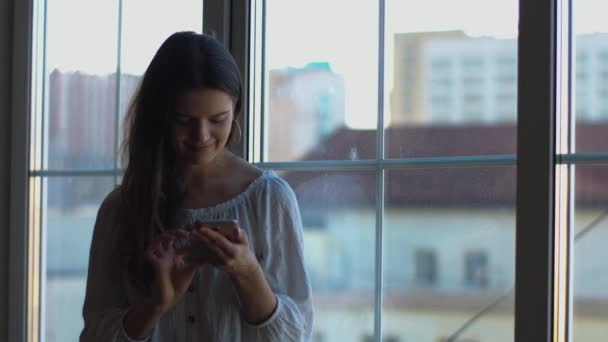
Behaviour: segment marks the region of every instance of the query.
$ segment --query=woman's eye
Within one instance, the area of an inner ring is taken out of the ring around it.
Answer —
[[[214,118],[210,120],[212,123],[219,124],[224,122],[226,118],[227,117],[221,117],[217,118]]]
[[[184,117],[176,116],[174,119],[174,120],[177,124],[184,125],[188,125],[190,121],[189,120],[188,118]]]

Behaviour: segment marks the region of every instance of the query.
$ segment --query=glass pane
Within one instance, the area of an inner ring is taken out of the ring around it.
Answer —
[[[81,315],[85,291],[89,251],[94,224],[98,208],[105,197],[114,187],[113,177],[54,177],[45,179],[47,194],[45,216],[43,227],[46,238],[46,280],[44,284],[45,298],[44,316],[45,322],[42,334],[47,342],[77,341],[83,327],[82,314]]]
[[[264,121],[265,161],[294,161],[302,159],[334,160],[375,159],[375,129],[377,125],[378,33],[378,5],[377,1],[319,0],[304,1],[292,0],[267,0],[265,51],[267,90],[267,101]],[[349,133],[356,129],[364,129],[369,136],[369,142],[363,143],[352,138]],[[333,149],[342,144],[346,144],[348,148],[346,154],[336,154]],[[322,141],[324,149],[311,150]]]
[[[512,166],[495,167],[387,170],[383,239],[383,338],[397,337],[399,341],[449,341],[512,342],[514,338],[514,318],[515,236],[515,190],[516,168]],[[478,317],[473,318],[485,308],[489,309]]]
[[[132,97],[145,71],[160,45],[174,32],[187,31],[202,32],[203,0],[150,1],[144,0],[123,1],[123,19],[122,34],[121,63],[119,124],[121,133],[118,139],[122,139],[122,123]]]
[[[301,211],[304,228],[305,261],[313,289],[315,320],[313,328],[313,341],[326,342],[357,341],[361,332],[373,331],[374,317],[375,222],[376,218],[375,183],[375,175],[373,171],[330,172],[290,172],[280,173],[290,184],[296,193]]]
[[[45,167],[53,169],[78,168],[107,168],[113,166],[114,156],[116,81],[117,22],[118,12],[116,1],[48,0],[47,9],[46,52],[46,82],[47,88],[45,108]]]
[[[576,166],[575,175],[575,198],[574,231],[573,299],[573,342],[593,342],[605,339],[608,334],[608,261],[604,253],[608,239],[608,187],[608,165],[586,165]]]
[[[518,0],[471,0],[461,1],[439,0],[423,1],[405,0],[386,0],[386,31],[385,120],[389,126],[386,135],[386,155],[391,158],[508,154],[515,154],[516,148],[517,73],[517,42]]]
[[[605,7],[604,3],[591,0],[577,0],[573,3],[573,19],[574,43],[575,49],[573,58],[574,64],[573,68],[574,88],[573,106],[576,117],[576,152],[608,152],[608,23],[603,15]]]

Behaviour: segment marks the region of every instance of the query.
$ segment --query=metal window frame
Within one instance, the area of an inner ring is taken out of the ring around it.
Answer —
[[[284,162],[259,162],[254,164],[262,168],[269,169],[301,171],[344,170],[374,170],[379,168],[386,169],[402,169],[444,167],[483,167],[516,165],[517,160],[515,155],[488,155],[486,156],[439,157],[392,158],[381,160],[319,160]],[[30,171],[30,176],[41,177],[59,177],[64,176],[75,177],[108,176],[120,175],[125,170],[119,169],[103,168],[101,169],[64,169],[58,170],[48,169],[34,170]],[[567,165],[603,165],[608,164],[608,153],[573,153],[555,156],[555,163]]]
[[[558,341],[558,336],[554,332],[554,271],[555,233],[554,229],[555,207],[555,191],[554,187],[556,160],[555,140],[556,91],[556,60],[558,0],[548,0],[528,1],[520,0],[519,5],[518,75],[527,75],[518,79],[518,137],[517,160],[516,235],[515,320],[515,341],[545,342]]]
[[[384,241],[383,237],[384,229],[386,168],[378,167],[376,171],[376,212],[375,233],[374,306],[374,338],[376,342],[382,342],[382,328],[384,288],[383,279],[383,254]],[[386,7],[385,0],[378,0],[378,52],[377,59],[378,78],[376,144],[376,154],[378,166],[385,160],[385,132],[384,128],[385,118],[385,38],[386,16]]]
[[[29,146],[31,105],[32,70],[34,11],[34,0],[14,1],[13,24],[12,86],[11,124],[10,204],[9,213],[9,252],[8,309],[10,313],[8,319],[8,341],[25,341],[29,338],[27,329],[28,317],[28,273],[28,210],[29,192],[28,175],[30,156]]]
[[[249,115],[247,115],[251,106],[248,94],[249,94],[249,26],[251,18],[250,1],[242,0],[201,0],[203,3],[203,33],[207,34],[215,38],[224,44],[231,52],[237,64],[240,69],[243,80],[243,100],[241,112],[241,137],[240,142],[230,147],[231,151],[245,159],[249,159],[249,149],[248,145],[249,139]]]

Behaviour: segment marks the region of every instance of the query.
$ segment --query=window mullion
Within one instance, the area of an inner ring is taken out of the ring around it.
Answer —
[[[29,122],[33,108],[31,99],[33,63],[31,63],[35,44],[40,44],[32,38],[37,37],[40,32],[34,32],[35,26],[33,13],[37,14],[40,9],[33,0],[26,1],[11,1],[14,5],[13,17],[12,54],[11,114],[10,127],[11,136],[10,163],[10,192],[8,237],[10,242],[8,256],[10,261],[7,266],[9,275],[8,282],[8,341],[26,341],[28,336],[27,321],[28,313],[28,262],[27,257],[28,235],[28,221],[29,181],[28,176],[30,157],[29,130]]]
[[[116,73],[115,86],[115,107],[114,130],[114,169],[115,173],[114,178],[114,184],[118,184],[118,173],[116,172],[119,168],[120,157],[120,149],[119,147],[121,134],[120,133],[121,88],[121,83],[122,43],[123,6],[123,0],[118,0],[117,37]]]
[[[557,5],[556,0],[520,1],[519,31],[518,100],[517,186],[516,221],[516,285],[515,308],[515,340],[519,342],[554,342],[553,328],[554,238],[554,212],[555,140],[556,54],[556,23]]]
[[[554,341],[565,342],[571,340],[572,301],[571,270],[572,260],[574,200],[573,196],[574,184],[574,165],[556,164],[555,179],[555,257],[554,285],[556,296],[554,320],[556,336]],[[568,155],[574,151],[574,133],[573,117],[571,116],[573,100],[572,93],[572,31],[571,0],[557,0],[556,27],[556,120],[556,155]]]
[[[385,170],[380,166],[385,157],[384,104],[384,98],[385,46],[385,0],[380,0],[378,10],[378,98],[376,144],[377,167],[376,172],[376,212],[375,255],[374,320],[374,337],[376,342],[382,342],[383,280],[383,236],[385,191]]]
[[[249,138],[249,126],[251,121],[248,115],[250,106],[252,102],[248,95],[249,91],[250,82],[249,78],[250,74],[250,38],[249,29],[250,25],[251,1],[236,1],[226,0],[224,1],[204,1],[203,8],[203,32],[212,36],[224,44],[229,50],[234,58],[241,72],[243,84],[242,95],[243,93],[242,116],[240,121],[241,129],[241,139],[238,145],[229,147],[233,152],[249,161],[249,150],[248,146]]]

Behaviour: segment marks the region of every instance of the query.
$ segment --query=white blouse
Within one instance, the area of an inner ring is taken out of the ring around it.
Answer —
[[[252,250],[259,262],[269,284],[278,299],[277,309],[264,323],[251,325],[242,318],[238,295],[228,276],[220,270],[207,265],[198,271],[189,290],[175,307],[161,318],[152,335],[144,341],[165,342],[191,341],[202,342],[250,341],[278,342],[293,341],[308,341],[311,334],[313,318],[311,287],[304,265],[301,217],[295,194],[288,184],[272,171],[266,171],[250,184],[245,191],[229,201],[207,208],[179,210],[177,227],[185,227],[200,219],[237,219],[241,228],[247,232]],[[142,299],[125,280],[120,271],[121,260],[116,260],[115,248],[118,244],[115,219],[118,190],[106,197],[99,210],[92,239],[86,293],[83,309],[84,328],[80,336],[80,342],[134,342],[124,332],[123,319],[130,305]]]

